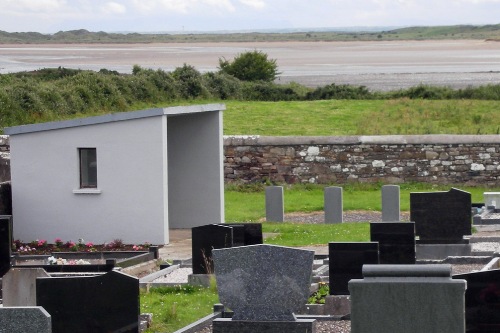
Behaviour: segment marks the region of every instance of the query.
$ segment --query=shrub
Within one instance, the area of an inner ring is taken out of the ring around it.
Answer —
[[[237,99],[241,97],[241,88],[242,84],[238,79],[230,75],[223,73],[214,73],[210,72],[203,75],[203,80],[209,92],[213,97],[218,98],[224,100],[232,98],[233,99]]]
[[[313,91],[306,94],[306,100],[319,100],[342,99],[367,99],[372,98],[372,95],[368,89],[364,86],[338,85],[334,83],[323,87],[318,87]]]
[[[172,72],[172,76],[176,79],[179,85],[180,94],[182,98],[189,99],[194,99],[200,97],[206,96],[208,95],[202,83],[202,77],[201,73],[192,66],[184,64],[182,67],[178,67]]]
[[[279,73],[277,64],[275,59],[268,59],[268,56],[264,52],[255,50],[250,52],[245,52],[237,55],[232,62],[228,61],[224,58],[219,58],[219,66],[220,72],[231,75],[243,81],[264,81],[269,82],[274,81]]]
[[[246,100],[269,101],[285,101],[300,100],[300,97],[292,88],[275,84],[270,82],[248,82],[243,85],[242,93],[243,97],[242,98]]]

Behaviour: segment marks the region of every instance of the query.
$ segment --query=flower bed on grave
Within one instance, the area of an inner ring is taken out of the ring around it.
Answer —
[[[59,252],[86,252],[88,253],[92,252],[115,251],[147,251],[151,244],[147,243],[143,244],[124,244],[119,238],[104,244],[94,244],[90,242],[86,242],[82,239],[80,239],[76,242],[70,241],[63,241],[59,238],[55,238],[54,243],[50,243],[46,240],[36,240],[26,243],[19,240],[13,241],[12,247],[12,251],[17,253],[20,255],[44,255],[53,254]]]

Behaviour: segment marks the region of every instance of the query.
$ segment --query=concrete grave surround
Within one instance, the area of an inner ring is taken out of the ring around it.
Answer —
[[[363,270],[363,280],[356,279],[349,281],[349,288],[351,296],[351,333],[385,333],[390,332],[423,333],[435,332],[444,333],[456,333],[465,332],[465,300],[466,280],[451,279],[451,265],[364,265]]]
[[[39,277],[51,277],[43,268],[11,268],[4,276],[2,279],[2,287],[3,305],[8,307],[13,306],[36,306],[36,279]]]
[[[213,250],[213,257],[219,297],[222,304],[235,312],[232,321],[253,321],[257,322],[276,321],[295,321],[294,313],[300,310],[307,300],[309,293],[314,252],[310,251],[278,246],[266,245],[253,245],[249,246]]]
[[[13,216],[15,221],[14,238],[29,241],[36,239],[46,239],[50,242],[56,238],[75,241],[80,238],[95,243],[104,243],[118,238],[127,243],[142,243],[165,244],[169,242],[169,228],[189,228],[210,223],[224,223],[222,110],[226,107],[220,104],[190,106],[153,109],[57,122],[18,126],[5,129],[5,133],[10,135]],[[97,155],[97,188],[81,189],[79,181],[79,148],[95,148]]]
[[[39,306],[37,307],[0,307],[0,332],[17,333],[52,333],[51,316],[44,308]]]

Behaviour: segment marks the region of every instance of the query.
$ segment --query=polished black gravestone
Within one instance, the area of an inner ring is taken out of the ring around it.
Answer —
[[[462,279],[467,281],[467,288],[465,293],[466,333],[500,333],[500,269],[491,270],[453,275],[453,279]]]
[[[329,242],[329,271],[330,295],[349,295],[348,282],[352,279],[363,279],[362,266],[365,264],[379,264],[378,247],[378,242]]]
[[[10,269],[11,265],[11,261],[12,233],[12,217],[5,215],[0,215],[0,277],[4,275]]]
[[[3,182],[5,183],[0,183],[0,215],[12,215],[12,193],[11,186],[10,182]]]
[[[232,227],[243,228],[243,239],[240,235],[237,241],[235,234],[235,229],[233,229],[233,246],[243,246],[263,244],[263,240],[262,225],[261,223],[225,223],[224,225]]]
[[[212,250],[215,249],[228,248],[233,246],[233,228],[225,225],[215,224],[206,225],[192,228],[192,260],[193,274],[211,274],[213,271]]]
[[[372,222],[370,225],[370,238],[372,242],[378,242],[379,246],[379,258],[380,264],[415,264],[416,260],[415,226],[414,222]]]
[[[97,333],[119,332],[138,333],[139,299],[139,279],[117,271],[113,271],[108,273],[96,276],[72,277],[56,277],[36,278],[36,298],[37,306],[42,306],[52,317],[52,333],[86,333],[90,332]]]
[[[463,238],[464,235],[471,235],[472,230],[471,223],[471,194],[467,192],[453,188],[447,192],[432,192],[410,193],[410,220],[415,222],[415,227],[416,235],[419,236],[419,243],[426,244],[454,244],[467,243]]]

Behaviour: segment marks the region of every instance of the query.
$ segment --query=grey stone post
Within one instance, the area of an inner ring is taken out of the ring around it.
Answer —
[[[284,191],[282,186],[270,186],[266,188],[265,194],[266,200],[266,221],[271,222],[284,222]]]
[[[382,221],[387,222],[400,221],[400,187],[397,185],[383,185],[382,188]]]
[[[343,187],[326,187],[324,190],[324,205],[325,223],[343,223]]]

